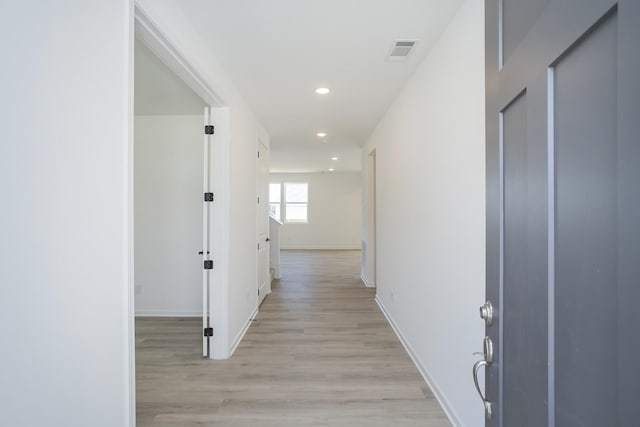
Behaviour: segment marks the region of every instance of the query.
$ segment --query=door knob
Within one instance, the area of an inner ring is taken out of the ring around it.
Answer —
[[[492,416],[492,404],[483,393],[480,387],[478,379],[478,372],[481,367],[488,367],[493,362],[494,354],[492,339],[488,336],[483,339],[483,350],[480,354],[485,358],[476,362],[473,366],[473,378],[476,389],[483,403],[486,421],[490,421]]]
[[[493,321],[494,313],[493,307],[490,301],[488,301],[480,307],[480,316],[484,321],[485,319],[486,326],[490,326],[491,325]]]
[[[485,414],[485,417],[487,421],[491,420],[492,414],[492,403],[486,399],[486,397],[481,390],[478,379],[478,372],[481,367],[486,367],[490,364],[485,360],[478,360],[473,366],[473,377],[475,386],[478,393],[480,397],[483,402]]]

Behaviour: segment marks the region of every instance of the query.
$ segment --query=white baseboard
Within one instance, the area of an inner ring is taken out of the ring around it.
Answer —
[[[373,282],[369,282],[365,276],[364,277],[364,273],[361,273],[360,277],[365,287],[370,288],[375,288],[375,283]]]
[[[361,250],[361,245],[355,245],[349,244],[343,245],[339,244],[335,245],[283,245],[281,243],[281,250]]]
[[[134,314],[135,317],[202,317],[202,312],[198,311],[185,311],[163,310],[136,310]]]
[[[252,323],[252,320],[257,316],[258,312],[257,306],[255,310],[251,315],[242,329],[235,338],[232,343],[229,350],[228,357],[231,357],[244,337],[244,336],[248,330]]]
[[[442,393],[438,385],[433,379],[426,367],[421,363],[417,354],[413,348],[405,338],[386,309],[376,294],[375,300],[385,317],[403,346],[409,355],[414,364],[428,385],[453,426],[462,427],[463,425],[447,398]]]

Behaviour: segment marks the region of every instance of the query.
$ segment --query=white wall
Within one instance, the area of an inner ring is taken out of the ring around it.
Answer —
[[[270,183],[299,182],[307,182],[309,186],[308,224],[284,224],[281,228],[281,248],[286,249],[360,249],[361,245],[362,211],[361,201],[362,197],[362,182],[360,173],[320,173],[298,174],[289,173],[285,174],[270,174]]]
[[[202,248],[203,138],[202,131],[203,119],[201,115],[169,115],[135,116],[134,144],[135,148],[134,185],[135,235],[135,315],[174,316],[199,316],[202,311],[202,258],[198,253]]]
[[[226,358],[231,354],[241,339],[258,307],[257,292],[256,246],[257,240],[256,201],[256,150],[258,137],[269,147],[269,136],[257,120],[235,87],[231,78],[221,67],[211,51],[199,36],[195,34],[189,21],[182,13],[179,2],[168,0],[140,0],[136,3],[146,12],[166,38],[174,45],[224,103],[224,107],[214,111],[216,131],[212,141],[214,165],[212,184],[216,199],[213,208],[213,237],[224,240],[226,247],[214,247],[213,257],[215,262],[213,277],[213,326],[215,330],[213,348],[214,358]]]
[[[129,195],[128,181],[130,153],[131,75],[132,15],[131,4],[128,0],[94,2],[62,0],[54,2],[4,2],[0,19],[0,49],[4,58],[0,74],[3,83],[0,125],[4,134],[0,143],[0,192],[3,198],[0,213],[0,378],[0,426],[129,426],[132,396],[128,387],[133,371],[128,359],[131,341],[129,287]]]
[[[484,425],[482,406],[473,385],[471,374],[472,353],[481,349],[483,325],[478,316],[478,307],[483,303],[485,266],[484,137],[484,10],[482,0],[467,0],[431,52],[399,95],[368,141],[363,152],[363,166],[369,168],[368,153],[375,148],[377,162],[378,256],[377,298],[401,336],[417,364],[440,399],[454,424],[469,427]],[[363,228],[367,241],[370,237],[366,223]],[[364,172],[364,186],[369,185]]]

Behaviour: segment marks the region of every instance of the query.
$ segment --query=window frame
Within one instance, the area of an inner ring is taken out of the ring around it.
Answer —
[[[290,224],[309,224],[309,182],[292,181],[290,182],[283,182],[282,191],[282,195],[281,199],[283,204],[284,219],[283,223]],[[306,202],[291,202],[287,200],[287,190],[286,192],[287,185],[306,185]],[[287,220],[287,205],[299,205],[305,207],[305,219],[300,221],[291,221]]]
[[[309,224],[309,185],[309,181],[279,181],[275,182],[270,182],[269,185],[277,184],[280,188],[280,202],[271,202],[271,197],[269,197],[269,206],[276,204],[280,204],[280,218],[275,218],[284,224],[300,225]],[[291,202],[287,201],[286,188],[288,184],[302,184],[306,186],[306,202]],[[297,205],[304,206],[306,209],[305,219],[300,221],[291,221],[287,220],[287,205]]]

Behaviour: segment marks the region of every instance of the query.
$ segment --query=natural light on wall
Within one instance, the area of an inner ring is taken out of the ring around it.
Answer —
[[[308,223],[308,183],[284,183],[284,187],[279,183],[270,183],[269,188],[269,197],[270,215],[282,222],[282,213],[284,210],[284,223]]]
[[[285,222],[290,223],[307,223],[308,184],[306,183],[285,183]]]

